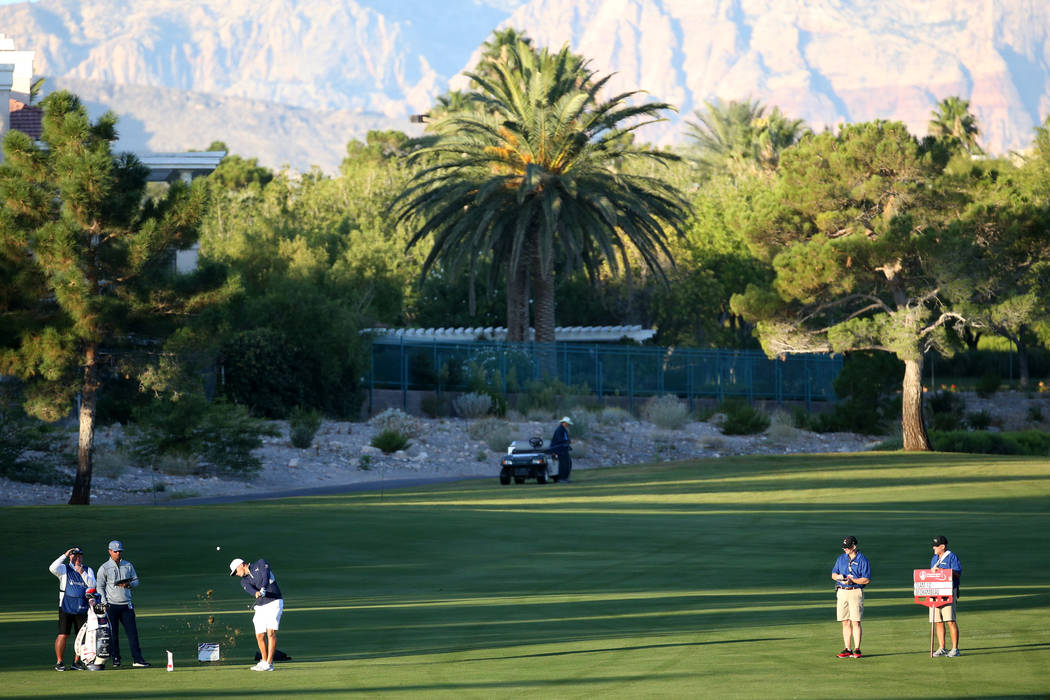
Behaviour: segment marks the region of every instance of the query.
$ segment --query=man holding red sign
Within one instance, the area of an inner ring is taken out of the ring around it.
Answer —
[[[930,608],[930,622],[936,624],[936,631],[939,647],[932,655],[936,656],[957,657],[962,655],[959,649],[959,632],[956,620],[956,608],[959,592],[959,583],[962,573],[961,563],[956,555],[952,551],[947,549],[948,540],[943,534],[933,537],[932,546],[933,554],[930,567],[932,570],[949,569],[953,570],[953,581],[952,602],[947,605]],[[947,625],[952,643],[952,648],[949,652],[945,650],[945,625]]]

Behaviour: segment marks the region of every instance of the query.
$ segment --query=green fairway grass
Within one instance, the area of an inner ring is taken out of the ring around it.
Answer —
[[[493,479],[392,491],[212,506],[10,507],[1,509],[7,586],[0,614],[0,697],[232,698],[237,697],[792,698],[1047,697],[1050,692],[1050,461],[1042,459],[946,454],[868,453],[809,456],[752,456],[574,472],[573,485],[500,485]],[[155,668],[55,673],[52,648],[57,624],[57,579],[46,570],[53,559],[74,544],[84,547],[86,563],[98,569],[113,538],[121,539],[142,580],[134,595],[143,650]],[[944,533],[965,567],[959,612],[962,658],[930,659],[926,609],[912,603],[912,570],[929,566],[932,535]],[[269,559],[287,599],[277,646],[295,658],[272,673],[249,672],[256,649],[247,596],[227,571],[234,556]],[[836,659],[842,644],[830,573],[843,536],[855,534],[872,565],[872,583],[866,591],[863,659]],[[197,664],[196,643],[222,641],[222,663]],[[164,671],[165,649],[175,651],[175,672]]]

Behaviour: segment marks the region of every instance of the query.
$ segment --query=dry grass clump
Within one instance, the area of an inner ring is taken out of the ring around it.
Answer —
[[[461,395],[453,400],[453,407],[458,416],[469,419],[479,418],[490,414],[492,409],[492,399],[489,395],[472,392]]]
[[[468,435],[473,439],[484,443],[492,451],[505,451],[514,437],[514,430],[511,423],[497,418],[483,418],[470,423],[467,428]]]
[[[690,420],[688,405],[676,396],[670,395],[652,397],[646,403],[643,409],[643,417],[654,425],[665,430],[680,430],[686,426]]]
[[[396,408],[388,408],[372,418],[369,423],[378,433],[391,432],[396,432],[406,437],[413,438],[418,438],[422,432],[423,421]]]

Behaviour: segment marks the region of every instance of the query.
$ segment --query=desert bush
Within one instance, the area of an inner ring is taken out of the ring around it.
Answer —
[[[521,412],[527,414],[531,411],[536,409],[560,416],[571,412],[594,401],[589,388],[585,385],[568,385],[558,379],[552,380],[531,380],[525,384],[523,391],[519,394],[517,408]]]
[[[975,385],[975,389],[978,396],[982,398],[988,398],[995,394],[998,390],[1001,382],[1001,378],[998,372],[990,371],[981,375],[978,379]]]
[[[619,407],[605,407],[597,415],[598,422],[603,425],[622,425],[634,419],[629,411]]]
[[[727,400],[722,403],[720,410],[726,417],[721,427],[722,432],[727,435],[745,435],[761,433],[769,427],[770,419],[766,414],[741,400]]]
[[[431,418],[436,418],[449,416],[451,412],[451,403],[447,396],[440,396],[432,393],[425,396],[421,399],[421,409],[424,414]]]
[[[176,476],[183,476],[196,475],[202,473],[201,465],[196,459],[191,456],[168,454],[166,455],[160,455],[154,460],[153,467],[156,471],[165,474]]]
[[[289,413],[289,428],[290,440],[293,446],[300,449],[309,448],[322,422],[322,416],[318,411],[301,407],[297,407]]]
[[[575,446],[575,438],[580,437],[584,437],[590,434],[596,421],[595,415],[589,411],[583,410],[577,410],[569,416],[572,420],[572,424],[569,429],[570,436],[574,441]]]
[[[766,431],[770,439],[779,442],[785,442],[797,437],[799,430],[795,425],[795,420],[791,414],[782,410],[776,410],[770,416],[770,424]]]
[[[725,446],[725,441],[722,437],[714,435],[702,436],[699,441],[700,445],[706,449],[716,450],[721,449]]]
[[[373,437],[370,444],[386,454],[390,454],[405,449],[409,443],[409,437],[395,429],[387,429],[380,432]]]
[[[390,431],[397,432],[409,438],[418,438],[422,432],[423,424],[420,420],[396,408],[389,408],[374,416],[368,423],[380,433]]]
[[[500,452],[505,451],[510,443],[514,438],[514,430],[509,422],[496,418],[484,418],[470,422],[466,431],[472,439],[485,443],[489,449]]]
[[[985,430],[992,424],[992,415],[986,410],[982,410],[980,411],[968,414],[966,420],[967,424],[975,430]]]
[[[651,397],[643,407],[642,414],[644,418],[659,428],[670,430],[681,430],[691,420],[687,404],[676,396],[669,395]]]
[[[535,422],[539,422],[543,423],[555,420],[554,414],[549,410],[537,408],[531,408],[525,414],[526,421]]]
[[[457,415],[463,418],[472,419],[488,415],[492,409],[492,397],[487,394],[471,392],[463,394],[454,399],[452,403]]]
[[[157,458],[163,455],[172,455],[195,459],[200,465],[200,472],[241,476],[251,475],[261,467],[261,461],[251,452],[262,446],[262,436],[279,434],[275,427],[250,415],[247,408],[222,401],[210,403],[200,394],[185,394],[177,401],[157,401],[135,412],[135,422],[128,428],[132,438],[131,451],[143,466],[152,465]]]
[[[127,451],[116,446],[96,446],[93,457],[93,475],[109,478],[119,478],[126,470],[130,456]]]
[[[1031,422],[1042,422],[1044,418],[1041,406],[1035,405],[1030,405],[1027,409],[1027,419]]]

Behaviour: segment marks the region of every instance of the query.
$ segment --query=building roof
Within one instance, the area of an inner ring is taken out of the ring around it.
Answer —
[[[226,155],[226,151],[202,151],[198,152],[163,152],[138,154],[139,160],[150,169],[149,181],[170,181],[181,178],[190,178],[210,174],[219,164],[222,159]]]
[[[10,128],[27,134],[36,141],[42,137],[42,126],[43,110],[38,107],[29,105],[15,99],[9,98]]]
[[[456,328],[403,328],[399,329],[381,328],[368,329],[378,343],[395,343],[403,341],[432,342],[472,342],[480,339],[506,341],[507,331],[506,327],[460,327]],[[555,328],[555,342],[617,342],[625,337],[638,342],[649,340],[656,332],[651,329],[644,329],[639,325],[623,325],[619,326],[579,326]],[[529,329],[530,339],[534,337],[534,329]]]

